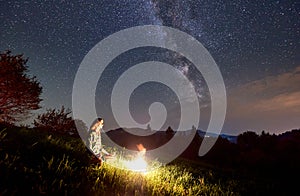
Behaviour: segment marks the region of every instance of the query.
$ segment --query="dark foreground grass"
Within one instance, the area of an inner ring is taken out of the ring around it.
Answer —
[[[23,128],[7,128],[0,131],[0,195],[22,195],[27,194],[34,195],[36,194],[57,195],[243,195],[257,193],[267,193],[273,187],[258,187],[262,185],[253,180],[238,178],[233,172],[221,172],[215,169],[211,166],[202,164],[198,162],[190,162],[182,160],[177,160],[166,166],[145,174],[115,168],[106,163],[102,167],[97,163],[93,163],[93,158],[80,139],[68,136],[47,133],[36,130]]]

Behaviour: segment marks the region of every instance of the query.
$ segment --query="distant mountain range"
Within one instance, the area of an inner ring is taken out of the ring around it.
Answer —
[[[126,128],[126,130],[125,131],[122,127],[117,129],[108,131],[106,134],[112,141],[117,143],[121,146],[134,150],[136,150],[136,145],[140,143],[143,143],[147,149],[153,149],[166,143],[174,136],[176,132],[171,129],[169,129],[165,131],[156,131],[147,129],[133,128]],[[203,139],[205,137],[216,137],[214,138],[220,137],[226,139],[230,142],[235,143],[237,142],[237,136],[228,135],[226,134],[222,134],[218,135],[214,133],[207,133],[201,130],[197,130],[198,135]],[[192,133],[191,129],[187,131],[180,131],[179,136],[184,138],[186,136]]]
[[[235,136],[226,134],[220,134],[220,135],[213,133],[207,132],[200,130],[196,131],[198,132],[199,136],[203,138],[206,137],[217,137],[215,138],[219,137],[224,138],[233,143],[236,143],[237,141],[237,137],[239,136]]]

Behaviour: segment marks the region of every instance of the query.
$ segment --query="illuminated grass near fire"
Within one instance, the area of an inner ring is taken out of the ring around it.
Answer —
[[[123,157],[119,157],[115,159],[111,160],[108,160],[106,163],[112,166],[120,169],[127,170],[134,172],[145,174],[158,168],[160,164],[157,162],[156,161],[154,165],[154,162],[148,163],[145,158],[146,157],[138,156],[135,157],[131,159],[127,159]]]
[[[126,168],[127,168],[133,171],[144,172],[148,171],[147,170],[148,165],[146,161],[142,158],[144,157],[139,157],[131,161],[125,161]]]
[[[134,155],[129,156],[125,156],[119,155],[112,159],[107,160],[106,163],[114,167],[121,169],[129,170],[131,171],[145,174],[152,170],[153,170],[159,167],[162,164],[160,164],[156,161],[157,162],[154,161],[148,162],[145,156],[139,152],[137,155],[133,156]]]
[[[145,153],[146,153],[146,149],[142,144],[138,144],[137,147],[139,151],[138,151],[136,155],[125,155],[121,152],[116,152],[114,153],[119,155],[117,156],[115,156],[115,158],[107,160],[107,163],[115,167],[132,171],[137,172],[144,173],[144,174],[151,170],[155,169],[159,165],[161,165],[157,163],[155,164],[151,163],[150,165],[146,160]]]

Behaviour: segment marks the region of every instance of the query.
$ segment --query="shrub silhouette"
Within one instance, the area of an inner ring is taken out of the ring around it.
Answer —
[[[81,136],[86,137],[87,133],[87,128],[84,122],[78,119],[73,119],[70,115],[72,110],[68,109],[67,109],[63,106],[62,105],[61,109],[47,109],[47,111],[43,114],[38,115],[38,116],[34,121],[34,125],[37,129],[46,131],[72,135],[78,136],[77,128],[82,132]],[[76,120],[76,125],[75,123]]]

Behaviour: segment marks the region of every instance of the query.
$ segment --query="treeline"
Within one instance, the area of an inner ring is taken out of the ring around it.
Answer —
[[[277,170],[278,172],[283,171],[288,171],[292,172],[299,171],[300,165],[300,130],[295,130],[297,129],[280,134],[281,135],[270,134],[263,131],[260,135],[254,132],[248,131],[238,135],[236,144],[230,142],[226,139],[222,138],[218,138],[218,140],[212,149],[208,153],[208,154],[200,159],[205,160],[220,166],[229,166],[242,169],[245,168],[260,171],[272,171]]]
[[[300,191],[296,188],[298,182],[293,179],[297,179],[300,174],[300,129],[295,129],[278,135],[262,132],[260,135],[254,132],[248,131],[238,135],[236,143],[229,142],[227,139],[219,137],[216,143],[206,155],[202,157],[197,156],[198,150],[203,138],[196,135],[193,141],[189,147],[181,156],[181,157],[201,163],[205,163],[226,172],[234,178],[246,179],[246,184],[253,184],[257,181],[262,187],[268,185],[270,189],[277,190],[279,186],[283,189]]]

